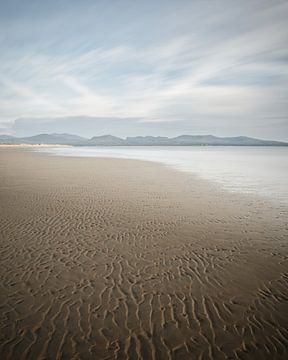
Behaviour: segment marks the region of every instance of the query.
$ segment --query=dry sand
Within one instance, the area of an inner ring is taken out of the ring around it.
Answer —
[[[179,173],[158,164],[138,161],[109,159],[55,157],[21,149],[0,149],[1,241],[1,336],[0,359],[222,359],[288,359],[288,246],[287,209],[272,205],[263,199],[225,193],[220,188],[188,175]]]

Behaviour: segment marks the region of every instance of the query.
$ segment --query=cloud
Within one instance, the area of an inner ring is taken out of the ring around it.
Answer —
[[[26,10],[14,17],[12,12],[5,20],[2,30],[6,30],[6,37],[2,34],[0,65],[0,84],[0,122],[14,121],[18,117],[35,117],[41,122],[41,117],[85,115],[95,117],[127,119],[149,124],[154,122],[162,125],[174,123],[175,133],[184,123],[199,124],[205,132],[217,128],[231,129],[232,123],[236,132],[246,126],[247,134],[262,121],[263,127],[268,129],[278,119],[282,119],[278,134],[283,136],[283,122],[288,116],[287,95],[288,69],[287,28],[285,15],[288,9],[287,1],[244,1],[234,6],[228,1],[186,2],[159,1],[155,6],[152,2],[133,4],[128,1],[121,2],[121,8],[113,1],[107,5],[90,3],[85,7],[75,2],[58,10],[51,6],[34,17]],[[48,15],[44,19],[45,10]]]

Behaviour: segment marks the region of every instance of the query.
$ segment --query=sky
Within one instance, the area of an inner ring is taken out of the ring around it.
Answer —
[[[101,135],[108,133],[118,136],[151,135],[176,136],[182,134],[213,134],[219,136],[231,136],[244,135],[269,139],[288,140],[288,0],[188,0],[92,0],[0,0],[0,133],[22,136],[32,135],[41,132],[70,132],[85,136]]]

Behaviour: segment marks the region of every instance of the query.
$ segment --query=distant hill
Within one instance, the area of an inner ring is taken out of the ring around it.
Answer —
[[[149,146],[158,145],[156,146],[163,145],[167,145],[171,139],[167,138],[169,137],[164,137],[156,136],[158,137],[150,136],[138,136],[136,137],[127,137],[126,140],[125,139],[127,145],[132,145],[139,146]]]
[[[172,138],[157,136],[144,136],[128,137],[124,139],[110,135],[95,136],[89,139],[77,135],[65,134],[57,134],[41,134],[29,137],[18,138],[8,135],[0,135],[0,144],[52,144],[82,146],[288,146],[288,143],[284,142],[257,139],[243,136],[233,137],[218,137],[211,135],[183,135]]]
[[[89,140],[88,139],[89,145],[93,146],[118,146],[125,145],[125,140],[111,135],[105,135],[101,136],[97,136],[93,137]]]
[[[41,134],[29,137],[19,138],[9,136],[5,135],[0,135],[0,143],[25,144],[50,144],[77,145],[86,145],[88,140],[77,135],[65,134],[59,134],[53,133],[55,134]]]
[[[66,134],[59,134],[53,133],[55,134],[41,134],[29,137],[21,138],[21,141],[31,144],[36,144],[40,143],[45,144],[53,144],[74,145],[78,145],[86,143],[87,139],[81,137],[76,135]]]
[[[216,137],[212,135],[195,135],[197,136],[189,135],[182,135],[168,140],[171,145],[193,146],[191,145],[207,145],[214,146],[219,145],[226,146],[224,145],[235,146],[275,146],[288,145],[287,143],[275,141],[257,139],[243,136],[233,137]]]
[[[0,135],[0,144],[17,144],[19,139],[9,135]]]

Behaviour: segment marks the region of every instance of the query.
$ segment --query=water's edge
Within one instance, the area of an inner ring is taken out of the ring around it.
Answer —
[[[62,147],[33,149],[33,151],[42,152],[59,156],[96,157],[102,157],[151,161],[165,164],[179,171],[195,174],[204,179],[215,182],[223,186],[227,191],[249,194],[255,194],[268,197],[274,201],[288,205],[288,188],[287,184],[288,174],[288,148],[254,147],[187,147],[131,147],[115,147],[72,147],[66,148]]]

